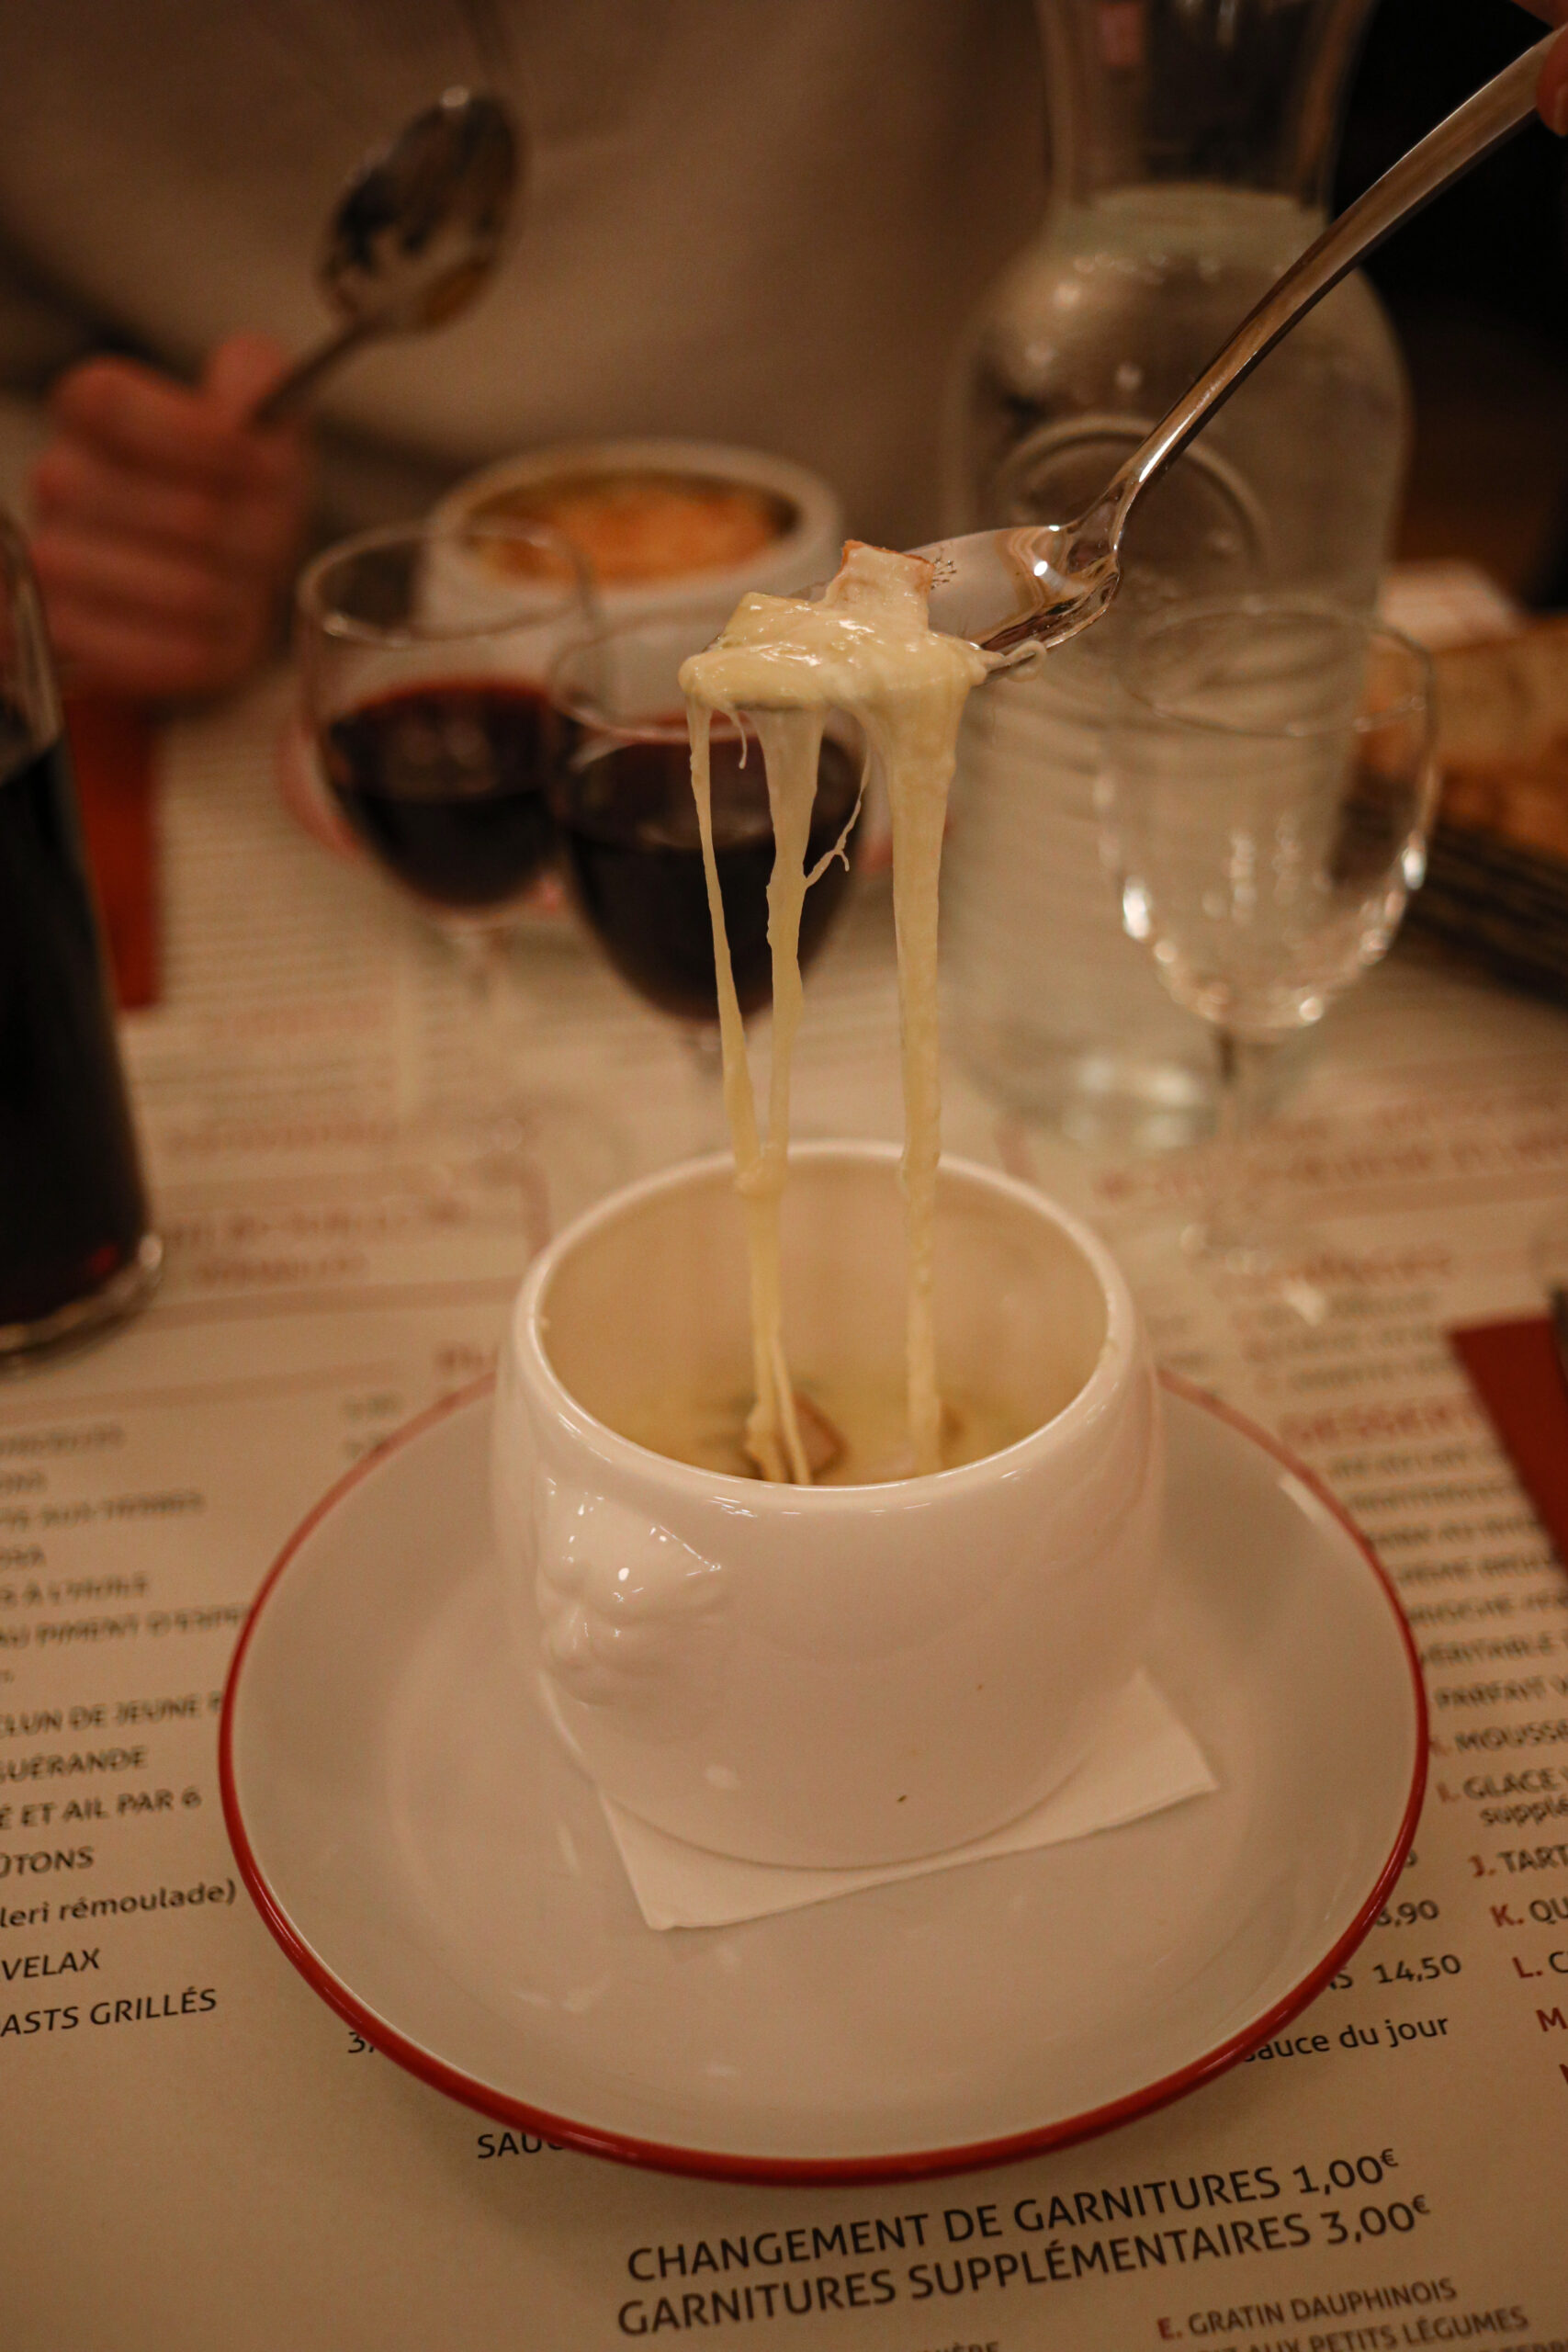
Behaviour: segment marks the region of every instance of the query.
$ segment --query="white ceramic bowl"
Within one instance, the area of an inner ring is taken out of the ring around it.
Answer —
[[[666,438],[590,441],[555,445],[501,461],[462,481],[434,507],[433,520],[457,527],[484,518],[487,509],[509,493],[531,492],[587,477],[649,474],[685,478],[698,483],[756,491],[779,503],[787,519],[778,537],[738,564],[675,573],[653,582],[601,586],[601,601],[612,617],[632,617],[700,596],[727,615],[748,588],[786,594],[830,576],[839,565],[844,523],[837,495],[824,480],[787,459],[724,444]],[[495,577],[477,566],[470,585],[479,594]]]
[[[986,1834],[1031,1808],[1074,1769],[1139,1655],[1155,1581],[1163,1464],[1157,1386],[1129,1291],[1112,1259],[1089,1231],[1026,1187],[978,1166],[944,1162],[939,1199],[937,1323],[942,1375],[953,1389],[1008,1397],[1037,1424],[1021,1442],[958,1469],[887,1485],[798,1489],[697,1470],[634,1443],[616,1430],[650,1395],[746,1392],[750,1363],[747,1273],[729,1160],[719,1157],[672,1170],[613,1196],[560,1236],[525,1280],[503,1348],[494,1426],[493,1486],[497,1544],[514,1617],[557,1730],[599,1788],[637,1815],[695,1845],[770,1863],[859,1866],[936,1852]],[[786,1338],[795,1374],[902,1363],[903,1242],[896,1148],[841,1143],[795,1152],[784,1212]]]

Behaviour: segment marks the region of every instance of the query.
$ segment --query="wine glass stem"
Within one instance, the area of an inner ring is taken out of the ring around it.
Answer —
[[[724,1095],[724,1069],[722,1043],[717,1023],[682,1021],[679,1033],[687,1066],[694,1078],[692,1095],[694,1147],[703,1152],[728,1148],[729,1138]]]
[[[498,1122],[515,1109],[516,1074],[507,1049],[507,1015],[509,1005],[506,935],[500,927],[476,926],[455,931],[451,935],[474,1018],[471,1033],[478,1097],[482,1119]]]
[[[1205,1238],[1209,1248],[1223,1254],[1247,1248],[1256,1216],[1256,1183],[1248,1164],[1248,1148],[1265,1113],[1276,1046],[1274,1041],[1248,1041],[1223,1025],[1215,1031],[1219,1085],[1215,1133],[1211,1152]]]

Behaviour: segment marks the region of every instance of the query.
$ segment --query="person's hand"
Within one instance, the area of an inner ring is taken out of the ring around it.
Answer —
[[[218,346],[195,390],[123,358],[92,358],[65,372],[52,389],[50,405],[56,435],[36,462],[29,481],[36,523],[30,547],[56,650],[73,686],[152,700],[208,695],[238,684],[265,651],[299,548],[309,498],[309,458],[304,433],[294,424],[262,431],[245,422],[251,408],[281,373],[287,355],[268,339],[243,334]]]
[[[1538,85],[1537,107],[1543,120],[1558,136],[1568,136],[1568,31],[1563,32],[1550,53]],[[1529,12],[1550,23],[1568,26],[1568,0],[1521,0]]]

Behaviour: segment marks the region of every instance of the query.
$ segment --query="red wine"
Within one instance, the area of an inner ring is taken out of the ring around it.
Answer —
[[[648,741],[619,745],[562,772],[554,791],[568,870],[581,910],[622,978],[656,1006],[686,1019],[711,1021],[717,1018],[716,979],[700,841],[685,743]],[[766,889],[774,853],[762,758],[754,744],[743,767],[738,741],[715,734],[711,767],[715,848],[737,992],[743,1013],[754,1012],[770,1001],[772,967],[767,932]],[[838,840],[852,812],[859,786],[859,764],[842,744],[824,739],[807,861],[812,866]],[[842,897],[849,875],[835,859],[807,895],[799,936],[803,967],[821,945]]]
[[[0,707],[0,1326],[37,1323],[90,1296],[134,1261],[148,1227],[147,1207],[113,1027],[92,897],[64,744],[33,752],[17,716]]]
[[[328,783],[351,824],[371,852],[398,880],[439,909],[477,912],[513,903],[553,853],[554,831],[546,786],[558,728],[545,696],[525,685],[481,678],[412,685],[395,691],[333,718],[322,731],[323,762]]]

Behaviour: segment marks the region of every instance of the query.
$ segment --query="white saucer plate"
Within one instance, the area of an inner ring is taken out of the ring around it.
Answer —
[[[1409,1848],[1423,1792],[1427,1736],[1419,1672],[1398,1605],[1371,1551],[1310,1475],[1232,1416],[1173,1387],[1166,1579],[1147,1664],[1217,1771],[1219,1792],[1073,1844],[935,1873],[737,1927],[658,1934],[643,1925],[592,1788],[556,1745],[504,1627],[488,1538],[488,1392],[438,1407],[333,1489],[292,1539],[262,1589],[231,1667],[220,1738],[223,1803],[240,1868],[269,1927],[306,1979],[373,2044],[430,2083],[512,2126],[606,2156],[716,2177],[771,2180],[890,2179],[1004,2161],[1105,2130],[1199,2086],[1264,2041],[1324,1986],[1377,1914]]]

